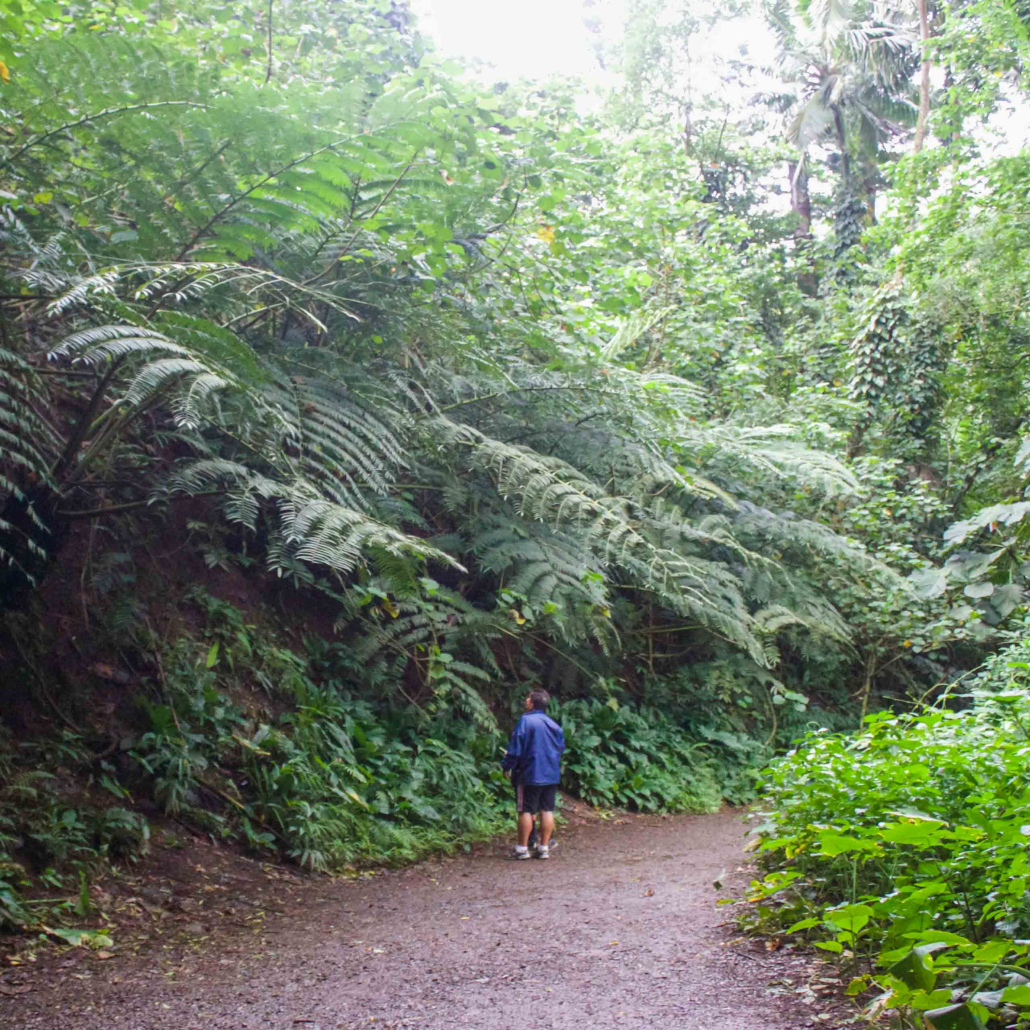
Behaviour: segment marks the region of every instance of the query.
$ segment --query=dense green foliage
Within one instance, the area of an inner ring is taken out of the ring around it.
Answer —
[[[199,630],[162,643],[129,620],[120,632],[123,651],[154,656],[153,672],[123,718],[120,738],[97,755],[93,735],[64,731],[58,741],[16,743],[4,736],[0,760],[0,925],[19,926],[36,922],[24,899],[33,887],[64,890],[71,879],[89,883],[101,859],[134,860],[147,851],[148,821],[123,807],[148,797],[181,824],[264,855],[278,855],[313,870],[337,869],[361,863],[397,863],[468,845],[510,826],[513,794],[498,765],[506,737],[498,729],[455,718],[448,707],[431,714],[417,706],[376,702],[375,670],[355,662],[349,648],[309,638],[304,657],[289,648],[270,624],[251,624],[241,610],[196,588],[184,600],[183,610],[197,614]],[[656,713],[594,702],[570,701],[556,711],[568,732],[567,786],[596,805],[650,811],[712,808],[735,784],[717,782],[717,774],[742,774],[757,752],[749,738],[698,725],[692,733]],[[62,780],[78,772],[94,782],[102,798],[70,793]],[[90,903],[77,898],[52,903],[76,915]]]
[[[784,865],[800,907],[856,955],[908,947],[904,932],[961,934],[974,955],[1022,917],[992,858],[1017,845],[1020,699],[971,702],[966,675],[986,661],[982,691],[1010,683],[1000,644],[1023,637],[1030,572],[1026,384],[1030,158],[1016,143],[1030,88],[1030,12],[1023,0],[763,0],[758,5],[631,0],[625,28],[595,22],[597,55],[618,81],[591,115],[575,82],[485,84],[439,56],[404,2],[49,4],[25,0],[0,11],[0,661],[0,706],[19,740],[5,743],[0,776],[0,919],[25,921],[19,866],[38,841],[45,871],[146,845],[130,801],[149,795],[174,817],[313,868],[408,858],[492,833],[508,815],[496,763],[507,722],[530,684],[555,692],[570,740],[568,786],[599,805],[678,810],[747,800],[769,755],[811,730],[844,731],[883,708],[854,740],[821,732],[770,773],[765,785],[786,842],[765,854]],[[75,799],[18,815],[42,775],[57,775],[38,713],[60,719],[77,773],[119,802]],[[771,67],[708,43],[746,14],[765,29]],[[193,570],[191,593],[152,556],[158,549]],[[974,821],[965,777],[974,777],[990,827]],[[286,625],[248,618],[272,596]],[[847,926],[822,912],[837,901],[852,906]],[[920,896],[931,861],[945,888]],[[827,854],[825,833],[860,843]],[[135,687],[97,702],[112,682]]]
[[[657,198],[649,184],[618,181],[624,147],[571,117],[563,96],[476,92],[407,52],[382,76],[329,92],[315,73],[256,84],[234,66],[178,64],[113,30],[95,37],[40,38],[4,94],[23,127],[4,165],[11,189],[5,256],[10,295],[26,328],[8,368],[17,442],[4,517],[8,595],[42,580],[73,520],[204,494],[222,496],[226,516],[250,532],[271,571],[340,593],[371,641],[433,679],[436,648],[462,663],[448,663],[448,686],[470,694],[478,678],[497,673],[486,642],[509,636],[548,680],[578,690],[647,649],[652,672],[653,635],[686,620],[703,641],[727,641],[760,671],[778,663],[781,639],[843,641],[848,631],[814,575],[792,574],[768,552],[789,547],[798,567],[829,556],[872,584],[891,579],[855,546],[812,523],[773,514],[792,490],[853,494],[857,481],[832,454],[804,447],[800,430],[778,417],[757,426],[705,402],[702,385],[712,374],[676,353],[639,360],[640,346],[684,339],[686,306],[653,300],[653,260],[731,258],[743,227],[734,215],[703,235],[675,232],[682,219],[701,223],[703,197],[682,173],[674,209],[653,219],[653,242],[629,242],[630,227]],[[85,410],[36,434],[31,412],[60,406],[62,396]],[[403,614],[393,626],[363,614],[380,594]],[[629,189],[638,199],[622,226],[614,198]],[[589,222],[594,207],[613,212],[596,240]],[[745,298],[729,281],[719,317]],[[57,106],[47,83],[59,66],[65,85]],[[355,40],[365,38],[342,7],[336,16]],[[419,575],[421,561],[432,563],[436,585]],[[448,610],[445,632],[433,628],[439,610]],[[57,366],[35,372],[45,353]]]
[[[701,810],[717,806],[720,796],[709,765],[695,753],[699,746],[674,724],[654,710],[633,710],[599,702],[571,701],[555,713],[565,730],[567,750],[563,770],[568,787],[589,802],[607,807],[633,807],[641,811]]]
[[[854,973],[853,993],[861,993],[873,982],[887,991],[879,1003],[920,1012],[957,1003],[950,990],[964,988],[964,1004],[981,1019],[1004,1002],[1030,1005],[1030,991],[1005,986],[1011,973],[1028,967],[1027,838],[1030,801],[1026,786],[1030,701],[1024,688],[998,689],[991,669],[972,687],[970,708],[957,712],[940,705],[900,716],[885,712],[868,717],[863,732],[850,736],[814,733],[772,766],[764,778],[761,805],[766,819],[757,829],[763,865],[775,870],[751,887],[756,919],[768,926],[816,935],[816,946],[841,957]],[[1011,662],[1023,645],[1002,656]]]

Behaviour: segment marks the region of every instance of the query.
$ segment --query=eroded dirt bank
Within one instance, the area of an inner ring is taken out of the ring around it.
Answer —
[[[837,1027],[838,1020],[809,988],[814,964],[784,951],[768,956],[734,936],[712,881],[729,870],[727,886],[740,881],[742,825],[734,813],[676,818],[637,817],[611,823],[572,818],[551,861],[511,862],[501,842],[479,847],[474,853],[352,882],[280,880],[254,863],[255,879],[219,873],[158,936],[134,955],[126,943],[105,961],[84,953],[5,973],[1,980],[0,1025],[45,1030],[175,1028],[179,1030],[284,1030],[498,1028],[675,1028],[679,1030],[795,1030],[808,1026]],[[13,995],[18,983],[32,988]]]

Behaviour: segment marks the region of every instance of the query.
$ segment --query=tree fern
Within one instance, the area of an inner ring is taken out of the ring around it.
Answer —
[[[437,438],[446,442],[472,467],[491,473],[501,497],[510,497],[518,515],[562,530],[578,532],[604,566],[615,566],[635,584],[658,595],[673,610],[693,616],[762,659],[762,651],[736,577],[719,563],[678,552],[650,541],[630,499],[608,494],[565,463],[490,439],[467,426],[457,426],[438,416],[432,424]]]
[[[356,658],[369,664],[373,676],[403,678],[408,665],[413,663],[424,688],[432,692],[436,699],[464,710],[476,721],[490,729],[497,727],[494,718],[476,688],[502,676],[491,646],[506,634],[514,635],[506,628],[503,614],[484,611],[470,604],[456,592],[432,584],[428,597],[398,599],[382,606],[358,624],[362,632],[356,647]],[[463,653],[476,660],[477,664],[454,657]]]
[[[328,500],[315,484],[303,479],[284,480],[262,475],[246,465],[222,459],[206,459],[185,464],[152,496],[153,503],[182,494],[216,491],[225,493],[224,510],[228,519],[254,531],[263,512],[267,514],[276,529],[267,554],[268,568],[281,574],[294,560],[325,567],[343,575],[370,563],[378,554],[380,566],[392,571],[396,589],[410,590],[420,562],[431,560],[460,569],[461,565],[449,555],[369,517],[366,513],[348,509]]]
[[[618,650],[619,636],[610,616],[611,600],[604,566],[592,552],[588,542],[576,534],[556,531],[544,525],[515,520],[512,512],[502,510],[490,519],[492,525],[474,537],[471,544],[480,571],[495,575],[499,588],[526,602],[538,625],[555,629],[560,637],[572,645],[592,638],[610,655]]]
[[[38,486],[48,487],[50,481],[50,469],[59,443],[57,435],[39,411],[45,404],[45,395],[31,366],[11,351],[0,347],[0,563],[15,568],[31,579],[32,574],[25,556],[41,560],[45,557],[47,527],[34,502]]]

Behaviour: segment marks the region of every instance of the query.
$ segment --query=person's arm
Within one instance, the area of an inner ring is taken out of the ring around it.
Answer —
[[[509,774],[518,767],[523,748],[524,738],[522,718],[520,720],[510,735],[507,751],[501,762],[501,766],[505,773]]]

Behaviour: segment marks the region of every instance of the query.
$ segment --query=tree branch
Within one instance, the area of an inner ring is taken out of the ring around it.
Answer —
[[[25,144],[10,157],[4,160],[4,164],[12,164],[16,161],[28,150],[65,131],[108,116],[140,110],[146,110],[171,106],[184,106],[204,109],[208,109],[209,105],[190,101],[162,101],[114,108],[105,109],[95,114],[85,116],[77,121],[65,124]]]
[[[66,520],[72,520],[99,517],[149,506],[154,503],[153,499],[146,499],[122,504],[105,506],[87,510],[57,511],[58,516]],[[171,500],[224,495],[228,491],[220,489],[190,493],[186,493],[167,499]]]
[[[121,359],[114,359],[93,394],[86,409],[69,439],[64,450],[51,470],[52,479],[57,481],[74,460],[93,423],[108,388],[121,364]]]
[[[919,153],[922,149],[927,131],[930,108],[930,62],[927,50],[927,45],[930,35],[928,13],[928,0],[918,0],[920,28],[922,47],[921,78],[920,83],[920,102],[917,126],[913,147],[914,153]]]
[[[370,213],[362,218],[363,223],[374,217],[380,210],[400,184],[421,153],[421,148],[419,148],[384,195],[380,199]],[[304,281],[305,286],[312,284],[322,277],[330,270],[338,267],[338,261],[334,261],[328,268],[309,279]],[[361,226],[359,225],[341,251],[341,255],[346,254],[354,243],[361,231]],[[355,190],[355,198],[358,190]]]
[[[217,222],[240,202],[257,190],[263,187],[285,172],[323,153],[334,149],[341,144],[359,137],[349,135],[338,139],[333,142],[308,153],[290,162],[269,174],[249,188],[230,200],[207,221],[191,238],[183,247],[175,259],[176,263],[184,261],[186,255],[193,247]]]

